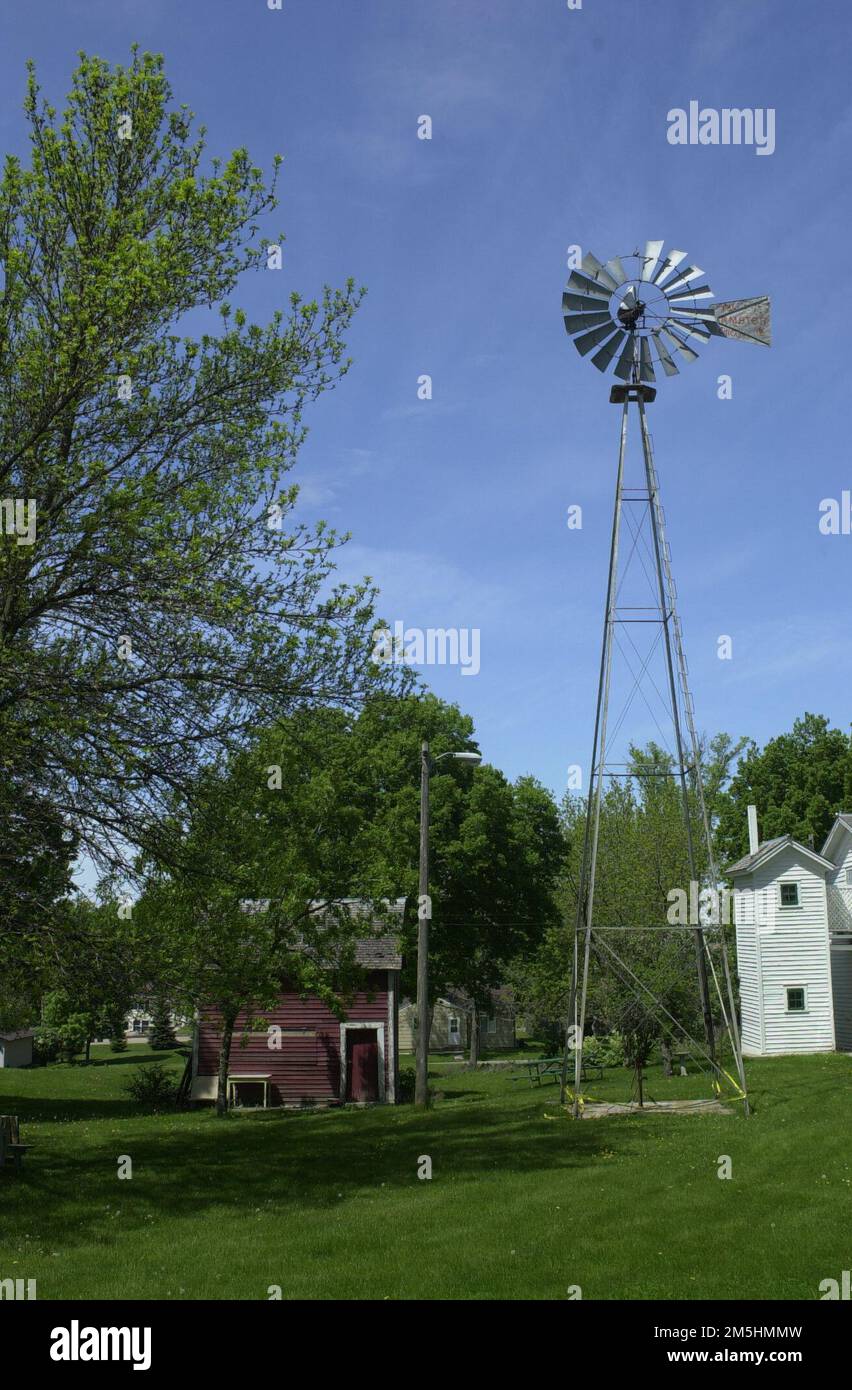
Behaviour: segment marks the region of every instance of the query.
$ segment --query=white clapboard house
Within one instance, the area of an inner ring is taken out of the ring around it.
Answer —
[[[839,814],[819,854],[785,835],[760,844],[755,807],[748,807],[750,853],[728,870],[732,883],[741,1010],[742,1045],[745,1055],[758,1056],[839,1050],[852,1052],[852,814]]]

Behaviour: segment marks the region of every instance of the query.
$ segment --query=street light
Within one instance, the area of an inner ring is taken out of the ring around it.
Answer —
[[[428,1046],[429,1042],[428,1011],[428,969],[429,925],[431,910],[428,888],[429,866],[429,778],[436,764],[447,758],[472,766],[481,764],[481,754],[465,751],[443,753],[434,758],[430,757],[428,741],[423,741],[421,751],[421,791],[417,976],[416,1013],[417,1020],[415,1104],[424,1108],[428,1103]]]

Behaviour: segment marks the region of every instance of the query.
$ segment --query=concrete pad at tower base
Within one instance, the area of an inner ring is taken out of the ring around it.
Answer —
[[[619,1103],[587,1102],[581,1112],[581,1117],[587,1119],[629,1114],[721,1114],[730,1115],[734,1113],[731,1108],[714,1099],[703,1099],[693,1100],[681,1099],[668,1101],[646,1101],[642,1107],[637,1102]]]

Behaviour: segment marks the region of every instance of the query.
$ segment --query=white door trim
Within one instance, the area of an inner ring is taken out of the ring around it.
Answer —
[[[349,1022],[340,1024],[340,1101],[345,1104],[346,1098],[348,1063],[347,1052],[347,1031],[357,1031],[372,1030],[377,1032],[378,1054],[378,1078],[379,1102],[384,1103],[386,1096],[385,1057],[385,1024],[380,1022]]]

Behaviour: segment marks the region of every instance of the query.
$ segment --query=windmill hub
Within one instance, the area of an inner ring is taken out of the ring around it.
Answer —
[[[625,300],[621,300],[616,312],[617,319],[628,332],[634,332],[646,311],[646,305],[644,301],[638,300],[631,305]]]

